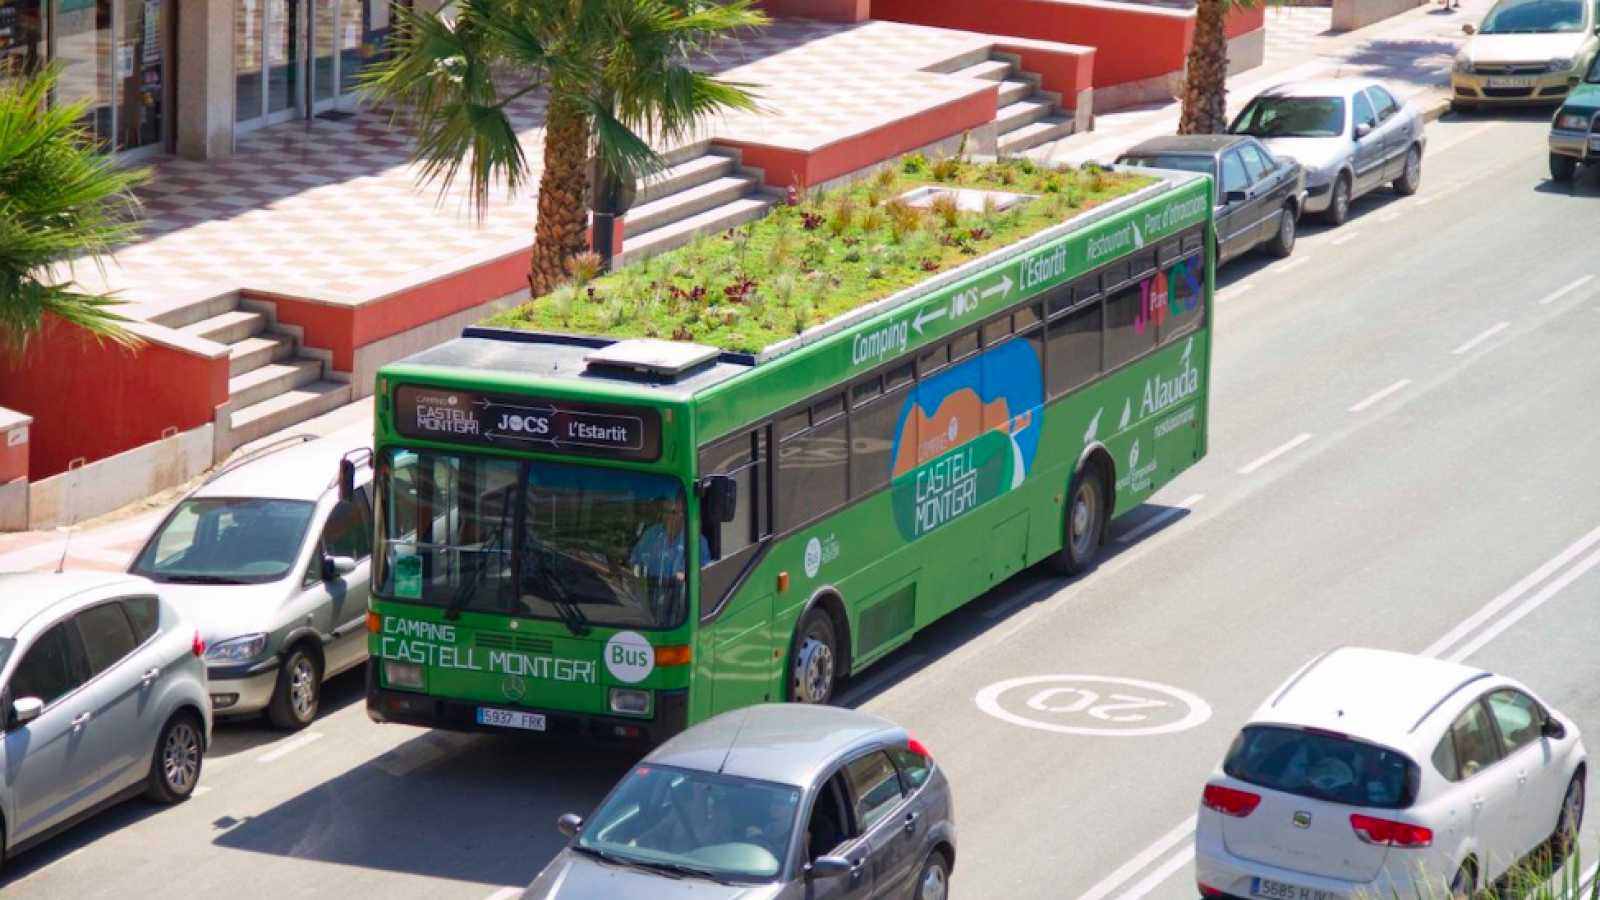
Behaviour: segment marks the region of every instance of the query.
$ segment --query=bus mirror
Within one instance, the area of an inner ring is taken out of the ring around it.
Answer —
[[[705,479],[702,501],[706,519],[709,523],[722,524],[734,521],[736,515],[738,502],[738,485],[734,479],[725,475],[713,475]]]
[[[353,461],[347,458],[341,460],[339,464],[338,487],[338,499],[347,501],[353,499],[355,492],[355,477],[356,467]]]

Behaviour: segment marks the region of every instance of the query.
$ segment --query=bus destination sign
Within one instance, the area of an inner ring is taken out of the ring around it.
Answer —
[[[638,407],[588,403],[532,397],[521,397],[403,384],[395,393],[395,429],[405,437],[585,456],[593,456],[649,462],[658,459],[661,447],[660,418],[655,410]]]

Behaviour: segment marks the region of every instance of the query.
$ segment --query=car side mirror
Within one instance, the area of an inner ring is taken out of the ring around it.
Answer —
[[[1541,730],[1542,737],[1550,739],[1558,740],[1565,737],[1566,733],[1564,725],[1559,721],[1552,717],[1544,720]]]
[[[1248,201],[1248,194],[1244,191],[1235,190],[1226,192],[1224,196],[1225,205],[1232,205]]]
[[[323,581],[330,581],[350,575],[356,570],[357,563],[353,558],[345,556],[325,556],[323,560]]]
[[[855,863],[843,857],[830,855],[820,857],[806,866],[806,875],[812,879],[824,879],[840,877],[851,874],[855,869]]]
[[[355,494],[355,484],[356,466],[354,461],[347,458],[339,461],[338,487],[338,498],[343,501],[352,500]]]
[[[1364,139],[1372,133],[1374,127],[1369,123],[1363,122],[1355,125],[1354,134],[1356,140]]]
[[[27,725],[41,716],[45,705],[41,699],[34,697],[25,697],[12,702],[9,726],[13,728]]]
[[[559,831],[568,838],[576,837],[581,832],[583,825],[583,817],[573,813],[566,813],[559,817],[557,823]]]
[[[1470,23],[1463,23],[1461,27],[1463,33],[1470,36],[1476,33],[1475,27]]]
[[[702,506],[707,523],[724,524],[734,521],[737,512],[738,500],[738,484],[732,477],[724,475],[712,475],[703,480]]]

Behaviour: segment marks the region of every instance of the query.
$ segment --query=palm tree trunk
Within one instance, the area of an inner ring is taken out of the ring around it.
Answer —
[[[544,166],[540,181],[537,218],[529,284],[533,298],[547,294],[569,278],[568,261],[584,250],[586,241],[589,139],[589,124],[581,108],[553,97],[548,110],[543,154]]]
[[[1226,20],[1230,4],[1227,0],[1198,0],[1196,24],[1193,41],[1188,58],[1183,104],[1179,127],[1179,134],[1220,134],[1226,131],[1226,83],[1228,56]]]

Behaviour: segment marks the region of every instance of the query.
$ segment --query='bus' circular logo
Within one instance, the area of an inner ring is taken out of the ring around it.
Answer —
[[[822,549],[820,540],[816,537],[812,537],[806,545],[804,559],[804,570],[807,578],[814,578],[819,571],[822,559]]]
[[[620,632],[608,640],[605,649],[605,664],[609,673],[618,680],[629,684],[638,683],[650,675],[654,668],[654,648],[643,636],[634,632]]]

